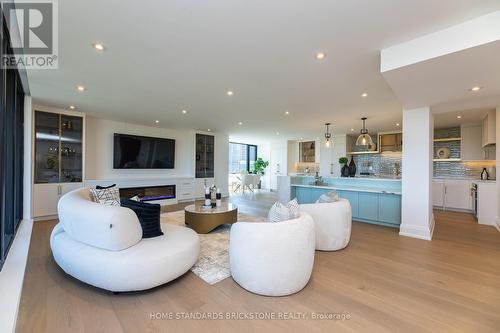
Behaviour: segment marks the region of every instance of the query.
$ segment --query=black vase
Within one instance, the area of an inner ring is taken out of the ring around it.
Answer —
[[[346,163],[341,169],[341,176],[344,177],[349,177],[349,168]]]
[[[355,177],[356,173],[356,165],[354,161],[353,157],[351,157],[351,160],[349,164],[349,176],[351,177]]]

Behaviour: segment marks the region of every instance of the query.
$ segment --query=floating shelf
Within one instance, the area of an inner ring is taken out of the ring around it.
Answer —
[[[355,155],[372,154],[377,154],[379,153],[378,149],[377,151],[369,151],[353,152],[348,152],[345,154],[350,155]]]
[[[462,159],[460,158],[449,158],[447,159],[433,159],[434,162],[455,162],[462,161]]]
[[[456,137],[452,138],[447,138],[433,139],[434,142],[442,142],[457,141],[461,141],[461,137]]]

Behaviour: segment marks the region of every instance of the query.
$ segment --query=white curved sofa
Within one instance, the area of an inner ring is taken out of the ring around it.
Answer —
[[[346,247],[350,240],[352,221],[352,210],[349,201],[341,198],[339,201],[328,203],[303,204],[299,205],[301,211],[309,213],[312,217],[315,223],[316,241],[316,249],[323,251],[333,251],[340,250]]]
[[[311,216],[306,213],[302,213],[298,219],[275,223],[267,222],[258,223],[238,222],[232,225],[230,236],[230,266],[232,277],[240,286],[249,291],[257,294],[269,296],[281,296],[293,294],[304,288],[308,282],[312,272],[315,250],[315,240],[314,223]]]
[[[88,188],[83,188],[65,194],[58,203],[58,210],[60,223],[56,225],[51,234],[50,244],[55,261],[66,273],[86,283],[96,287],[115,292],[136,291],[148,289],[164,284],[186,273],[194,264],[199,257],[200,245],[198,235],[190,228],[166,224],[161,225],[164,235],[154,238],[142,239],[142,230],[137,217],[133,211],[124,207],[105,205],[93,202]]]

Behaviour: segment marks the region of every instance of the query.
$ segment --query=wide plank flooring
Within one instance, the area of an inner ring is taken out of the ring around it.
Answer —
[[[191,272],[168,284],[145,292],[114,294],[85,285],[66,275],[54,262],[49,247],[49,235],[56,221],[36,222],[34,226],[17,326],[17,332],[239,332],[323,332],[327,331],[348,332],[498,332],[500,328],[500,233],[493,227],[478,225],[470,214],[435,211],[436,228],[431,242],[399,236],[396,229],[353,222],[351,242],[345,250],[334,252],[317,252],[312,277],[306,288],[297,294],[285,297],[263,297],[247,292],[229,278],[211,287]],[[169,314],[197,313],[206,315],[210,313],[274,313],[305,314],[308,319],[244,320],[172,320],[164,317]],[[246,214],[264,216],[276,198],[275,193],[235,194],[229,199],[238,205],[240,211]],[[311,315],[338,313],[349,315],[343,320],[312,320]],[[165,208],[169,211],[182,209],[185,204]],[[164,318],[152,319],[151,316],[163,314]]]

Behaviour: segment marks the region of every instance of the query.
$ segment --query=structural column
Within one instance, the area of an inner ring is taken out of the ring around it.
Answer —
[[[496,164],[496,175],[497,179],[496,183],[497,191],[497,211],[496,226],[499,231],[500,231],[500,181],[498,178],[500,174],[500,141],[499,143],[500,137],[500,107],[499,105],[496,109]]]
[[[433,169],[432,161],[433,153],[433,132],[434,128],[433,117],[428,106],[422,108],[403,110],[403,132],[402,183],[402,222],[400,228],[400,235],[427,240],[431,240],[434,227],[434,221],[432,209],[432,192],[431,188]]]

